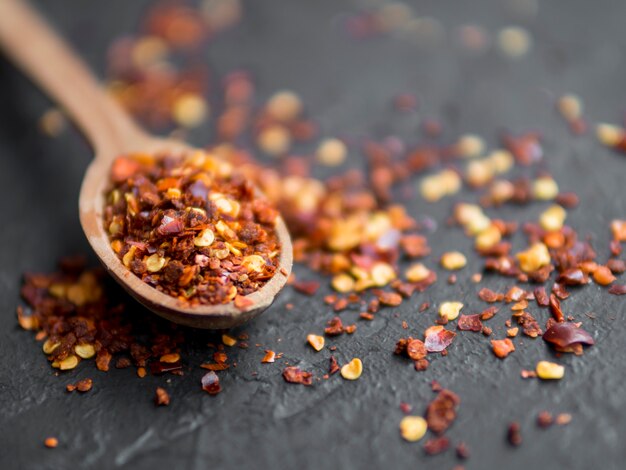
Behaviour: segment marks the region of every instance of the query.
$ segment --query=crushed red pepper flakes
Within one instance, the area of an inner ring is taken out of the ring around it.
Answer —
[[[77,382],[75,385],[76,390],[82,393],[83,393],[87,392],[91,390],[93,386],[93,380],[90,378],[86,378]]]
[[[289,383],[302,384],[308,386],[312,385],[312,373],[303,371],[299,367],[290,366],[285,368],[282,375],[285,381]]]
[[[495,315],[499,310],[499,308],[495,306],[491,306],[481,312],[480,317],[481,320],[484,321],[488,320],[494,317]]]
[[[327,322],[327,326],[324,331],[327,336],[336,336],[341,335],[344,331],[344,327],[342,321],[340,317],[334,317]]]
[[[490,303],[502,301],[504,299],[504,295],[500,293],[497,293],[487,288],[483,288],[478,292],[478,297],[482,300]]]
[[[125,266],[147,284],[190,305],[228,303],[238,296],[245,296],[260,289],[276,273],[280,248],[274,226],[278,213],[266,199],[259,196],[246,178],[232,169],[231,165],[207,153],[196,151],[183,156],[161,155],[120,156],[114,162],[111,175],[113,183],[107,195],[103,222],[109,234],[112,246]],[[242,308],[246,307],[240,298],[238,305]]]
[[[161,387],[157,387],[155,393],[154,401],[156,406],[168,406],[170,403],[170,397],[168,393],[165,389]]]

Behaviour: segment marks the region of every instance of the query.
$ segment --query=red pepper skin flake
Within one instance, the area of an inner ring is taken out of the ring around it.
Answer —
[[[491,306],[484,310],[480,315],[480,320],[485,321],[491,319],[499,310],[499,308],[495,306]]]
[[[487,288],[482,288],[478,293],[478,297],[482,300],[490,303],[502,301],[504,299],[504,295],[500,293],[497,293]]]
[[[409,404],[405,402],[401,402],[400,405],[400,409],[402,413],[406,415],[410,414],[412,410],[412,406]]]
[[[589,277],[579,268],[573,268],[562,272],[558,277],[557,280],[559,283],[567,285],[580,285],[589,283]]]
[[[336,359],[334,356],[330,356],[329,363],[330,361],[329,368],[329,375],[333,375],[334,374],[340,370],[340,368]]]
[[[458,329],[464,331],[470,331],[479,332],[483,329],[483,325],[480,319],[480,314],[471,315],[467,315],[461,314],[458,321],[457,326]]]
[[[622,274],[620,273],[626,272],[626,264],[623,260],[617,259],[611,259],[607,262],[607,266],[613,274]]]
[[[457,445],[456,450],[456,454],[459,459],[464,460],[468,459],[470,456],[470,454],[468,446],[463,442],[461,442]]]
[[[418,360],[414,362],[414,366],[416,371],[421,372],[427,370],[429,366],[429,361],[425,358]]]
[[[551,414],[547,411],[543,411],[538,414],[537,419],[537,424],[539,427],[544,429],[549,427],[550,426],[554,423],[554,420]]]
[[[491,340],[492,349],[497,358],[503,359],[507,357],[511,352],[515,351],[515,347],[513,343],[509,338],[498,340]]]
[[[324,331],[327,336],[336,336],[341,335],[344,331],[343,324],[340,317],[335,317],[327,322],[327,326]]]
[[[457,333],[444,329],[444,327],[440,325],[436,325],[429,328],[425,331],[425,345],[428,352],[442,352],[451,344]]]
[[[402,302],[402,296],[395,292],[380,292],[376,295],[381,304],[388,306],[399,306]]]
[[[534,289],[535,300],[540,307],[547,307],[549,304],[549,298],[546,291],[545,287],[541,286],[540,286]]]
[[[564,315],[561,309],[560,302],[555,294],[551,294],[549,299],[550,309],[554,318],[558,322],[562,322],[565,320]]]
[[[168,372],[172,372],[182,370],[182,364],[180,361],[172,363],[166,363],[158,361],[154,361],[150,363],[150,370],[153,375],[161,375]]]
[[[441,434],[446,431],[456,418],[456,409],[460,403],[460,398],[453,392],[444,388],[430,403],[427,408],[426,417],[429,429],[436,434]]]
[[[583,329],[570,322],[564,322],[560,323],[554,322],[546,331],[543,336],[543,339],[554,346],[557,351],[564,352],[575,352],[577,355],[582,354],[582,345],[593,345],[594,341],[590,334]]]
[[[155,405],[160,406],[166,406],[170,404],[170,397],[166,390],[160,387],[157,387],[154,400],[155,401]]]
[[[298,384],[302,384],[308,386],[312,385],[312,373],[303,371],[297,367],[290,366],[292,367],[286,367],[283,372],[283,377],[286,382],[291,383]]]
[[[316,281],[296,281],[293,285],[294,289],[303,294],[310,296],[314,295],[320,287],[320,282]]]
[[[117,157],[114,161],[111,167],[111,178],[114,183],[121,183],[131,177],[140,170],[140,165],[138,161],[131,158],[125,157]]]
[[[424,445],[424,450],[427,455],[436,455],[445,452],[449,447],[450,443],[448,438],[444,436],[440,437],[434,438],[428,440]]]
[[[202,377],[201,381],[202,385],[202,389],[210,395],[215,395],[219,394],[222,390],[219,378],[215,372],[211,371]]]
[[[608,291],[610,294],[617,295],[622,295],[626,294],[626,284],[615,284],[609,288]]]
[[[266,350],[265,353],[265,354],[261,362],[264,363],[272,363],[274,362],[276,357],[276,353],[274,351],[270,350]]]
[[[512,446],[517,446],[521,445],[522,441],[521,430],[519,423],[513,421],[509,426],[507,430],[507,438],[509,442]]]

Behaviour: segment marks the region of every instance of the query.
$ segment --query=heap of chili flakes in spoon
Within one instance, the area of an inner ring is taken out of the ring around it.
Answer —
[[[565,224],[566,210],[576,207],[579,198],[572,192],[560,192],[557,183],[545,170],[532,170],[543,159],[540,134],[503,135],[502,147],[486,153],[481,137],[466,134],[450,145],[433,144],[431,139],[441,132],[440,123],[425,121],[425,142],[411,149],[398,140],[366,141],[362,148],[368,163],[367,171],[350,170],[323,182],[309,176],[312,160],[288,156],[293,141],[310,141],[316,137],[316,125],[303,114],[303,106],[296,94],[283,91],[273,96],[260,111],[254,108],[254,84],[247,73],[237,72],[226,77],[223,84],[224,107],[216,118],[218,144],[210,152],[239,166],[280,209],[293,234],[295,260],[330,276],[331,285],[337,293],[324,299],[336,313],[348,308],[360,308],[362,320],[372,320],[381,307],[395,307],[438,281],[435,271],[418,260],[431,254],[427,235],[432,227],[432,220],[415,221],[401,204],[392,202],[411,190],[416,177],[431,173],[420,180],[420,193],[426,201],[435,201],[456,194],[464,184],[480,192],[479,204],[459,202],[450,219],[475,240],[475,249],[484,259],[484,270],[509,278],[516,283],[505,293],[477,286],[477,298],[492,305],[479,313],[458,315],[457,330],[493,336],[493,329],[486,324],[508,305],[512,313],[505,321],[508,337],[485,341],[499,359],[515,352],[512,339],[521,333],[532,338],[542,337],[559,351],[582,354],[584,345],[593,345],[593,338],[561,306],[571,294],[569,287],[597,283],[616,296],[626,293],[626,285],[614,282],[626,267],[620,258],[622,241],[626,241],[626,221],[611,221],[610,259],[600,264],[591,245]],[[180,337],[174,324],[157,330],[153,320],[145,320],[152,332],[130,321],[122,306],[103,289],[102,274],[68,261],[61,264],[61,272],[49,275],[26,275],[22,293],[29,307],[17,309],[20,326],[36,331],[53,366],[65,371],[73,368],[82,360],[94,359],[99,370],[106,370],[116,355],[116,367],[136,366],[138,374],[171,372],[180,374]],[[113,52],[114,94],[139,117],[159,116],[158,127],[172,121],[187,129],[201,124],[206,110],[204,75],[172,67],[167,78],[151,66],[164,60],[168,54],[191,47],[207,38],[197,16],[189,15],[189,6],[177,11],[155,9],[144,29],[148,36],[117,43]],[[444,354],[459,336],[449,324],[457,319],[442,313],[421,337],[400,338],[395,352],[413,360],[418,371],[426,369],[433,354]],[[429,408],[426,423],[440,435],[452,424],[461,398],[433,383],[433,390],[439,393]],[[528,204],[536,201],[552,203],[537,222],[521,223],[489,217],[486,212],[507,204]],[[234,144],[239,137],[251,132],[261,152],[282,158],[279,170],[260,167],[248,151]],[[222,390],[216,372],[228,368],[228,357],[219,344],[201,384],[212,395]],[[348,149],[339,139],[321,141],[316,158],[325,165],[340,165]],[[192,26],[198,37],[181,41],[162,32],[171,14]],[[466,256],[453,250],[440,256],[442,268],[452,271],[447,280],[451,285],[457,281],[454,271],[466,267]],[[292,366],[283,375],[287,381],[311,385],[311,373]],[[355,325],[344,326],[334,312],[325,335],[355,333]],[[425,445],[427,453],[437,453],[449,448],[447,437],[439,435]],[[510,240],[521,229],[528,239],[528,248],[513,254]],[[300,293],[315,294],[319,283],[294,280],[292,284]],[[515,166],[534,171],[534,177],[504,177]],[[511,442],[522,442],[515,422],[508,431]],[[327,378],[341,369],[332,355]],[[281,355],[268,350],[262,362],[272,362]],[[461,443],[456,449],[459,457],[468,456],[467,447]],[[223,343],[233,345],[238,341],[224,334]],[[522,370],[522,377],[536,377],[538,372]],[[471,277],[480,284],[481,269]],[[411,407],[403,403],[402,411],[408,415]],[[516,284],[535,283],[526,289]],[[238,345],[248,347],[244,336]],[[422,302],[420,313],[430,307]],[[163,88],[177,92],[160,93]]]

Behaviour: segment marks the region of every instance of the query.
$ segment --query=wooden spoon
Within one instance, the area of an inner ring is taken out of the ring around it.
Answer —
[[[243,310],[235,307],[234,303],[191,307],[168,295],[161,293],[138,278],[123,265],[111,248],[107,234],[103,227],[104,194],[108,184],[110,167],[114,157],[140,151],[150,153],[182,153],[192,149],[181,142],[153,137],[141,129],[130,117],[99,85],[87,68],[62,39],[22,0],[0,0],[0,46],[23,70],[32,79],[65,109],[93,146],[95,158],[87,169],[82,185],[79,200],[80,221],[89,242],[105,267],[128,292],[153,312],[174,322],[194,327],[215,329],[228,328],[241,324],[260,314],[270,305],[290,274],[292,265],[292,247],[290,237],[283,220],[279,217],[276,223],[276,230],[281,246],[278,273],[258,291],[246,296],[253,303]]]

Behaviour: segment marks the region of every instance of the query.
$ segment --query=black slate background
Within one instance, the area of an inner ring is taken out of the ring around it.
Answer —
[[[18,329],[14,314],[22,271],[51,271],[60,255],[89,252],[78,222],[77,201],[80,181],[91,156],[89,148],[73,129],[52,141],[37,131],[37,119],[50,103],[4,59],[0,63],[0,469],[119,468],[451,468],[458,463],[453,453],[426,458],[420,445],[403,442],[398,433],[401,400],[421,411],[433,395],[428,382],[435,379],[461,396],[459,417],[448,433],[453,442],[466,441],[472,452],[466,468],[623,468],[626,455],[626,355],[622,301],[592,284],[563,303],[567,312],[585,323],[598,342],[581,357],[563,356],[567,376],[557,384],[521,380],[519,371],[553,355],[541,340],[515,339],[518,350],[503,362],[494,358],[484,336],[460,333],[446,358],[435,358],[428,372],[416,374],[410,362],[391,355],[396,339],[409,333],[417,335],[435,318],[434,309],[418,315],[418,304],[463,298],[469,311],[483,307],[469,278],[479,264],[461,230],[441,228],[430,236],[433,254],[427,261],[431,266],[442,252],[456,245],[470,257],[455,287],[442,282],[398,308],[383,310],[373,322],[359,322],[357,334],[330,340],[341,363],[360,356],[366,369],[360,380],[348,383],[337,376],[308,388],[285,384],[280,376],[284,363],[259,364],[265,347],[284,352],[286,360],[321,375],[326,372],[329,350],[317,354],[303,344],[307,333],[320,331],[332,314],[319,298],[303,297],[288,288],[262,317],[242,329],[264,347],[229,352],[238,367],[220,375],[224,392],[213,399],[198,389],[202,370],[196,366],[211,354],[203,345],[216,337],[206,332],[189,333],[186,376],[136,378],[132,369],[102,373],[86,362],[74,371],[55,376],[31,333]],[[254,72],[262,98],[283,87],[299,91],[324,133],[354,139],[397,135],[415,143],[420,118],[431,115],[445,121],[447,141],[464,132],[479,132],[494,146],[500,129],[540,129],[545,133],[546,166],[555,173],[562,189],[578,191],[583,203],[569,214],[568,223],[592,239],[602,261],[606,259],[610,219],[626,216],[626,198],[623,187],[626,160],[599,146],[591,136],[572,138],[553,108],[553,100],[563,92],[574,92],[583,97],[589,122],[622,120],[626,90],[624,3],[612,1],[541,2],[537,19],[519,18],[500,1],[453,2],[415,1],[416,13],[440,19],[449,39],[435,48],[425,48],[397,35],[360,42],[346,38],[337,25],[343,14],[355,10],[357,3],[337,0],[249,0],[243,23],[214,42],[206,54],[216,76],[242,66]],[[104,49],[116,35],[132,30],[148,1],[36,1],[99,74],[104,73]],[[469,22],[480,24],[492,32],[507,24],[522,24],[531,31],[536,45],[527,57],[513,62],[492,51],[476,58],[460,51],[454,42],[453,28]],[[391,110],[390,99],[401,90],[418,93],[421,111],[404,117]],[[573,413],[572,425],[541,431],[534,424],[537,412],[544,410]],[[410,213],[431,216],[442,223],[450,211],[451,199],[430,206],[414,197]],[[514,450],[505,441],[506,425],[513,419],[522,423],[524,445]],[[65,384],[83,377],[94,378],[94,390],[81,396],[64,392]],[[530,220],[542,210],[542,204],[492,213]],[[170,390],[172,405],[156,409],[151,400],[158,384]],[[60,438],[57,450],[45,449],[41,441],[50,434]],[[486,277],[484,284],[502,290],[509,284],[505,279]],[[500,338],[504,333],[502,314],[491,322]],[[204,131],[191,136],[196,145],[211,141]],[[300,266],[295,269],[302,279],[317,277]],[[353,147],[350,164],[358,165],[361,157]],[[341,314],[347,323],[357,318],[357,311]],[[547,311],[530,310],[545,322]],[[400,328],[403,319],[412,327],[408,332]],[[290,312],[284,308],[290,301],[297,306]],[[583,315],[595,311],[594,321]]]

